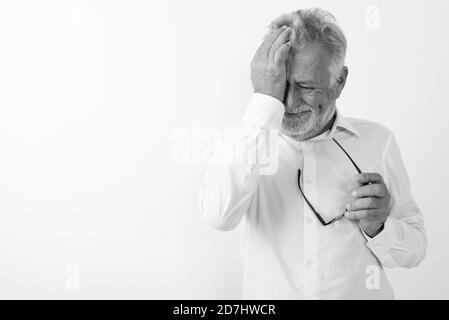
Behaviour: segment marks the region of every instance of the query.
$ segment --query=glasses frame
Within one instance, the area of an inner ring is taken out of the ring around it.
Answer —
[[[313,206],[307,198],[304,193],[301,187],[300,180],[301,175],[301,171],[302,170],[298,169],[298,176],[297,180],[299,189],[306,202],[317,218],[323,226],[325,226],[329,225],[338,220],[342,218],[348,210],[345,207],[345,211],[341,214],[328,222],[325,221]],[[339,147],[345,154],[349,159],[359,174],[362,173],[362,172],[358,166],[351,157],[341,145],[335,138],[331,138]]]

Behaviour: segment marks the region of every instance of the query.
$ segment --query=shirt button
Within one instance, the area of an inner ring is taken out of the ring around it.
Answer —
[[[309,217],[307,217],[306,220],[307,224],[311,224],[312,223],[312,219]]]
[[[306,180],[309,184],[312,180],[311,178],[307,176],[306,179]]]
[[[312,266],[313,264],[314,263],[312,258],[308,258],[306,262],[307,266]]]

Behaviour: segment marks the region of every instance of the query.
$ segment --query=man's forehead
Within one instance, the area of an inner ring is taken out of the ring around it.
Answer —
[[[311,44],[313,45],[307,45],[299,49],[293,50],[289,58],[289,74],[291,80],[299,82],[318,82],[324,84],[328,83],[330,74],[329,71],[329,67],[331,62],[329,53],[320,46]]]

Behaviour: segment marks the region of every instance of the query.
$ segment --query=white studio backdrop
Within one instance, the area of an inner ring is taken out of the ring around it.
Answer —
[[[2,1],[0,7],[0,298],[78,299],[83,298],[194,299],[239,298],[241,270],[239,239],[241,227],[229,233],[214,230],[202,221],[198,206],[198,190],[206,168],[203,152],[207,153],[211,130],[222,129],[241,118],[252,92],[249,76],[249,63],[272,19],[283,13],[307,7],[322,7],[335,15],[347,35],[349,78],[338,105],[344,115],[378,121],[393,130],[399,143],[416,199],[424,214],[429,243],[426,260],[416,269],[388,270],[397,298],[428,299],[449,299],[449,251],[447,245],[449,214],[446,208],[449,173],[448,131],[449,101],[447,86],[449,47],[447,39],[449,3],[445,0],[419,1],[254,1],[55,1]],[[184,146],[184,157],[178,158],[173,150]]]

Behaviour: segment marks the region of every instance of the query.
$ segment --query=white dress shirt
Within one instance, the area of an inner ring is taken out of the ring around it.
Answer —
[[[274,171],[264,170],[259,163],[214,163],[209,166],[199,194],[201,212],[205,221],[215,228],[225,231],[233,230],[242,220],[244,224],[241,247],[243,266],[242,299],[394,299],[393,290],[385,274],[384,268],[417,266],[425,255],[427,243],[422,215],[412,196],[408,177],[394,136],[387,128],[373,122],[343,117],[337,108],[336,118],[330,130],[310,140],[299,142],[283,134],[280,130],[284,109],[282,102],[268,95],[254,94],[243,119],[237,126],[244,134],[234,138],[247,141],[242,152],[249,152],[250,145],[257,140],[259,146],[274,148],[276,164]],[[390,214],[381,232],[371,239],[365,234],[356,220],[350,220],[345,217],[327,226],[321,225],[303,198],[298,187],[298,169],[302,169],[301,185],[306,196],[323,218],[328,221],[342,213],[346,205],[351,199],[351,191],[358,186],[355,182],[356,170],[347,157],[331,138],[335,138],[340,143],[363,172],[376,172],[381,174],[391,194]],[[268,130],[275,132],[270,141],[261,136]]]

